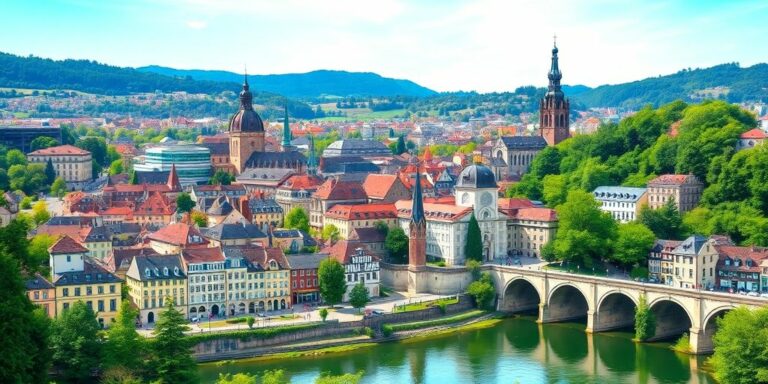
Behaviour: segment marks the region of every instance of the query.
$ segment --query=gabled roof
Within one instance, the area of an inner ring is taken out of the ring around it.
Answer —
[[[232,212],[234,208],[229,202],[227,196],[221,195],[215,199],[211,206],[206,212],[206,213],[210,215],[221,216],[225,216]]]
[[[384,242],[386,238],[385,234],[376,228],[354,228],[349,236],[348,235],[349,240],[357,240],[363,243],[369,243]]]
[[[385,198],[396,183],[402,183],[396,175],[384,174],[369,174],[366,178],[362,185],[364,190],[369,198]]]
[[[25,286],[26,290],[54,289],[54,285],[44,277],[38,273],[35,273],[34,277],[30,278],[25,281]]]
[[[316,253],[314,254],[292,254],[284,256],[287,258],[290,265],[291,269],[317,269],[321,261],[328,258],[327,254]]]
[[[741,134],[740,137],[742,139],[753,139],[760,140],[768,138],[768,134],[766,134],[766,132],[761,129],[757,128],[750,130]]]
[[[269,266],[269,262],[273,260],[276,262],[280,269],[290,269],[291,267],[288,260],[282,250],[277,248],[254,246],[228,246],[222,248],[223,254],[228,258],[244,258],[251,266],[251,268],[262,270],[267,270]]]
[[[222,248],[216,247],[214,248],[191,248],[182,250],[182,256],[186,264],[191,264],[213,262],[223,262],[225,259],[221,249]]]
[[[327,180],[319,187],[313,195],[313,197],[325,200],[364,200],[368,198],[360,182],[344,180],[337,180],[335,177]]]
[[[525,149],[541,149],[546,148],[547,144],[543,137],[539,136],[501,136],[500,139],[501,143],[505,145],[508,149],[516,149],[520,150]]]
[[[158,192],[154,192],[137,206],[134,212],[137,215],[151,215],[149,216],[158,215],[171,215],[175,212],[171,207],[170,203],[164,195]]]
[[[372,220],[397,218],[397,212],[393,203],[387,203],[385,204],[367,204],[351,205],[337,204],[330,208],[324,215],[327,218],[332,218],[344,220],[364,220],[368,219]]]
[[[287,179],[280,185],[278,189],[293,190],[310,190],[308,191],[316,190],[323,182],[322,178],[314,175],[301,174],[303,175],[294,175]]]
[[[694,175],[690,174],[665,174],[658,177],[648,182],[648,187],[659,185],[681,185],[687,182],[693,184],[701,184],[698,180]]]
[[[460,207],[452,205],[429,203],[424,203],[423,206],[425,216],[427,221],[433,221],[454,222],[458,221],[473,211],[472,207]],[[395,203],[396,209],[397,207],[398,217],[403,218],[411,219],[411,212],[413,204],[411,200],[401,200]]]
[[[148,235],[148,239],[179,246],[198,246],[205,245],[209,242],[204,239],[199,230],[193,225],[182,223],[174,223],[160,229],[157,231]]]
[[[267,238],[267,235],[262,232],[257,225],[248,223],[246,224],[219,224],[210,228],[204,229],[201,230],[204,237],[219,241],[224,240],[247,239],[256,239]]]
[[[350,240],[340,240],[331,246],[322,250],[322,253],[326,253],[337,260],[342,264],[349,264],[351,261],[351,257],[357,253],[357,249],[362,249],[365,255],[371,255],[374,260],[379,260],[378,256],[372,254],[366,244]]]
[[[117,283],[121,281],[121,279],[107,270],[105,267],[86,257],[84,259],[84,267],[83,271],[64,272],[59,274],[54,274],[52,283],[56,286],[89,284],[108,283]]]
[[[698,255],[701,248],[708,240],[706,237],[699,235],[692,235],[686,239],[673,250],[673,254],[684,255]]]
[[[186,277],[184,271],[179,255],[160,255],[150,256],[144,255],[134,257],[131,266],[126,274],[126,276],[139,281],[182,279]],[[135,264],[136,268],[132,265]]]
[[[48,250],[50,254],[63,254],[86,253],[90,251],[71,237],[67,235],[64,235],[49,248]]]

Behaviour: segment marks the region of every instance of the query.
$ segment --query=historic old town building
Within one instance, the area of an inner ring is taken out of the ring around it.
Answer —
[[[540,134],[546,141],[549,146],[554,146],[566,139],[570,137],[570,101],[565,97],[560,84],[562,77],[558,62],[558,49],[556,45],[552,48],[551,68],[548,75],[549,81],[548,90],[544,97],[540,100],[539,119],[539,126]]]
[[[90,152],[71,145],[63,145],[36,150],[27,154],[27,158],[30,163],[36,163],[46,165],[50,162],[52,165],[57,177],[61,177],[66,183],[68,189],[81,189],[93,179],[92,166],[92,156]]]
[[[701,197],[704,185],[694,174],[664,174],[648,182],[647,186],[648,202],[649,207],[653,209],[659,208],[668,202],[673,201],[679,211],[683,213],[695,208]]]

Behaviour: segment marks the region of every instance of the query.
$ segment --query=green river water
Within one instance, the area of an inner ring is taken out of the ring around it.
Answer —
[[[443,384],[456,383],[515,383],[526,384],[549,383],[677,383],[714,384],[715,380],[699,369],[704,365],[705,357],[694,357],[673,352],[666,343],[638,344],[631,341],[632,334],[625,332],[610,332],[591,335],[584,332],[585,325],[577,323],[538,324],[530,317],[506,319],[494,327],[439,336],[432,338],[402,342],[385,343],[372,347],[336,354],[268,361],[243,361],[220,365],[212,364],[201,365],[199,369],[203,384],[214,382],[220,373],[248,372],[257,374],[267,369],[283,369],[293,383],[310,383],[322,372],[340,373],[364,371],[363,383],[399,384],[404,383]]]

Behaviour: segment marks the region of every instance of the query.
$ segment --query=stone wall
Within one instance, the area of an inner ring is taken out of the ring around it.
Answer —
[[[426,287],[426,292],[434,294],[446,295],[462,293],[466,291],[467,287],[472,281],[472,277],[470,271],[464,267],[439,267],[427,266],[424,271],[419,272],[419,279],[422,279]],[[408,291],[408,275],[409,273],[407,265],[399,265],[380,262],[380,273],[381,283],[386,287],[399,291]]]

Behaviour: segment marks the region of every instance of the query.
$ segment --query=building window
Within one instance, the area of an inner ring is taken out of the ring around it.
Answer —
[[[117,308],[116,299],[111,299],[110,302],[110,311],[113,312],[117,310]]]

